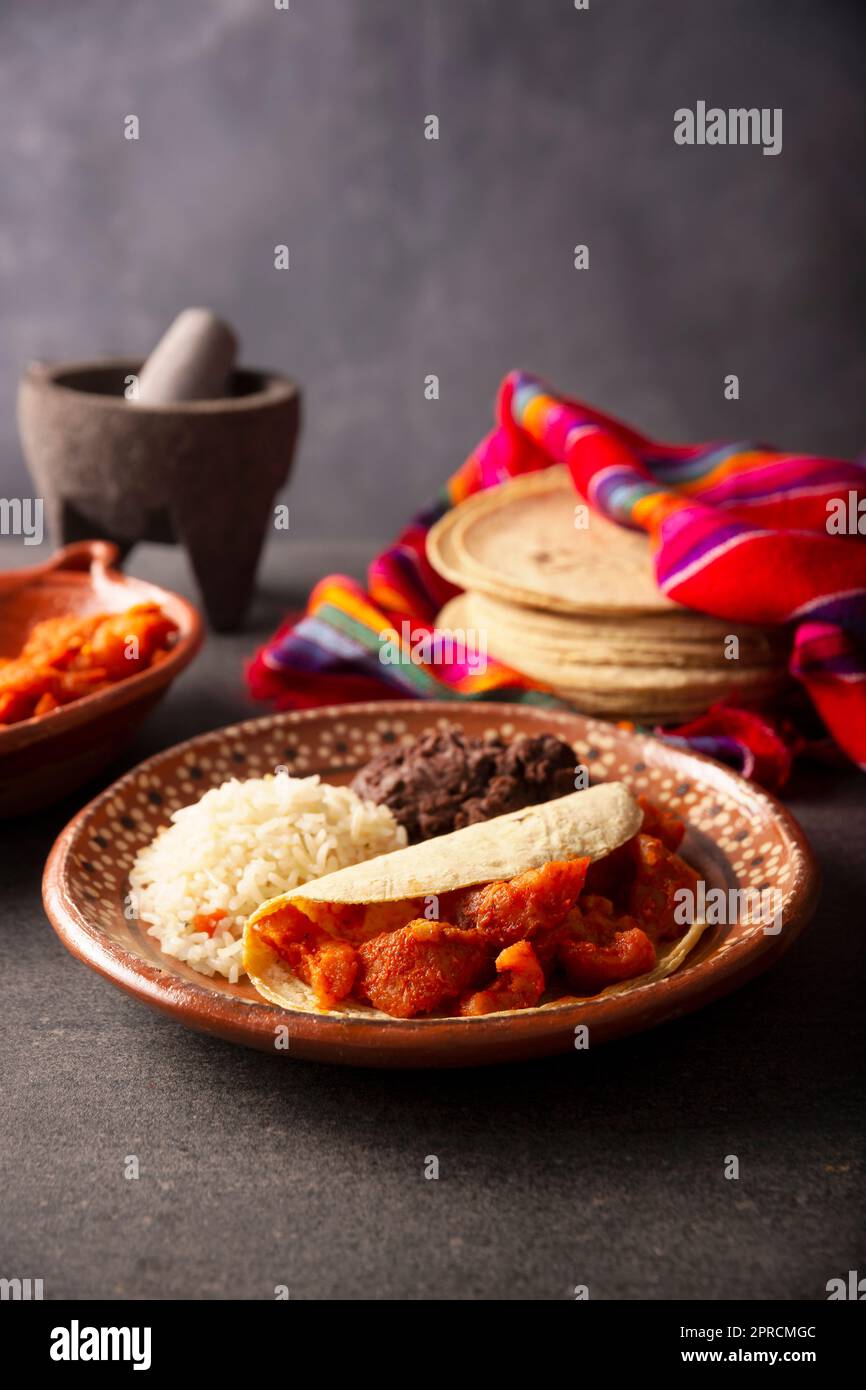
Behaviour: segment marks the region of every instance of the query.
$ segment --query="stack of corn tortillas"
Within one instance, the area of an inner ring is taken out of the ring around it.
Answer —
[[[684,609],[657,589],[647,536],[618,526],[582,505],[565,468],[557,466],[478,494],[446,514],[431,530],[426,546],[434,569],[465,591],[441,611],[436,626],[483,635],[488,653],[591,714],[649,722],[674,722],[693,717],[724,696],[750,700],[775,696],[787,683],[788,640],[784,631],[731,623]]]

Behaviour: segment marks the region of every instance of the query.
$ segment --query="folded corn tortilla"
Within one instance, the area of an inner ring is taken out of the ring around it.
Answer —
[[[343,1016],[388,1019],[392,1016],[352,999],[325,1010],[317,1005],[313,989],[297,977],[275,950],[254,930],[257,924],[289,903],[315,921],[317,904],[382,905],[382,921],[389,917],[392,925],[403,925],[398,913],[387,913],[384,907],[513,877],[553,861],[575,858],[601,859],[637,833],[643,821],[641,808],[624,784],[611,781],[541,805],[525,808],[340,870],[267,901],[252,914],[245,927],[243,962],[254,988],[267,1000],[286,1008]],[[659,950],[657,964],[649,975],[608,987],[601,994],[617,993],[672,973],[702,934],[703,924],[697,924],[681,939]],[[415,1018],[412,1023],[436,1022],[435,1016]],[[555,1007],[561,1000],[540,1007]]]

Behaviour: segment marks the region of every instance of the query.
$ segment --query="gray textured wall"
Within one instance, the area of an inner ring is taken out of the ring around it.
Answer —
[[[512,365],[523,365],[663,437],[753,436],[804,449],[856,454],[864,444],[864,130],[862,6],[840,0],[595,0],[580,14],[569,0],[293,0],[287,14],[267,0],[52,0],[0,0],[0,271],[3,305],[0,357],[0,492],[14,496],[27,487],[14,429],[15,378],[26,360],[146,351],[178,307],[209,303],[238,324],[247,360],[293,372],[306,390],[306,428],[291,496],[294,526],[309,536],[386,536],[437,487],[487,427],[497,379]],[[673,142],[673,111],[697,102],[784,108],[784,148],[776,159],[751,148],[680,149]],[[728,371],[741,376],[741,401],[725,402],[721,382]],[[441,401],[424,401],[423,378],[430,371],[442,377]],[[432,112],[442,120],[439,143],[423,140],[423,117]],[[572,269],[574,243],[590,244],[590,271]],[[291,246],[291,271],[273,270],[273,246]],[[141,117],[140,142],[122,139],[126,114]]]

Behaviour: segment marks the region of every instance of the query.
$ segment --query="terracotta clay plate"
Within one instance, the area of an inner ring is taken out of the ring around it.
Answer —
[[[201,620],[193,605],[178,595],[123,573],[116,568],[119,551],[113,543],[96,540],[76,542],[60,549],[46,562],[0,575],[0,657],[15,657],[35,624],[49,618],[123,612],[139,602],[155,602],[178,626],[177,640],[164,660],[109,686],[42,715],[0,727],[0,817],[13,817],[54,803],[100,771],[107,764],[198,651],[204,634]]]
[[[44,902],[50,920],[70,951],[118,986],[188,1026],[267,1051],[288,1032],[289,1045],[280,1055],[356,1065],[391,1067],[472,1065],[545,1056],[574,1048],[576,1026],[587,1024],[592,1045],[673,1019],[727,993],[770,965],[790,944],[815,910],[819,875],[801,829],[778,802],[718,764],[646,737],[582,716],[505,705],[390,702],[280,714],[204,734],[153,757],[116,782],[81,811],[57,839],[44,873]],[[205,978],[163,952],[141,924],[126,917],[127,876],[134,858],[174,811],[230,777],[260,776],[282,765],[296,775],[322,774],[322,779],[344,784],[380,748],[449,722],[475,735],[494,729],[505,735],[548,730],[574,744],[576,763],[588,766],[593,781],[617,779],[663,803],[671,803],[689,824],[681,851],[711,887],[778,890],[782,906],[781,929],[775,936],[748,920],[708,929],[694,952],[674,976],[629,992],[484,1017],[405,1020],[327,1016],[280,1009],[260,1001],[250,985]]]

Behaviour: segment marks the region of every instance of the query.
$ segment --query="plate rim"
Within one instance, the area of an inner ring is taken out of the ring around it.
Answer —
[[[136,956],[104,933],[68,893],[64,870],[83,823],[124,785],[166,759],[201,746],[203,740],[239,736],[284,722],[290,726],[323,719],[351,718],[352,713],[397,718],[405,711],[452,718],[466,707],[454,701],[385,700],[272,712],[196,734],[150,755],[103,788],[75,814],[57,836],[46,861],[42,883],[44,909],[54,931],[73,956],[126,992],[191,1027],[251,1046],[273,1050],[277,1027],[289,1027],[288,1056],[320,1057],[327,1048],[333,1061],[368,1066],[471,1065],[563,1051],[561,1037],[583,1021],[595,1028],[594,1039],[631,1034],[698,1009],[768,968],[787,950],[813,916],[820,895],[821,871],[801,825],[779,799],[714,759],[576,711],[550,710],[502,702],[471,702],[474,710],[490,714],[491,722],[506,722],[510,717],[569,722],[573,717],[668,750],[676,764],[697,765],[712,784],[732,784],[771,814],[800,851],[800,863],[780,932],[773,937],[759,931],[733,943],[726,952],[697,961],[693,971],[677,972],[639,992],[626,993],[628,1026],[614,1020],[607,1029],[594,1025],[592,1015],[618,1002],[619,996],[603,996],[541,1009],[508,1012],[471,1019],[390,1019],[310,1013],[220,993]],[[440,1048],[458,1052],[483,1038],[491,1057],[436,1055]],[[539,1024],[541,1018],[551,1020],[547,1029]]]

